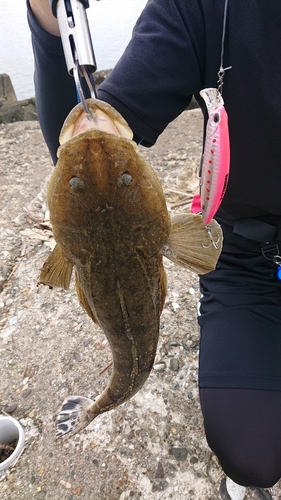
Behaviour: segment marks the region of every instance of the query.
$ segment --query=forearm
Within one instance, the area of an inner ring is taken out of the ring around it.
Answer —
[[[43,3],[47,11],[49,21],[53,16],[47,0],[30,0],[27,2],[28,12],[28,20],[32,36],[32,45],[34,53],[35,72],[34,76],[36,104],[39,120],[44,137],[54,162],[56,162],[56,152],[59,145],[58,138],[63,123],[68,113],[77,103],[76,91],[73,77],[68,74],[60,37],[54,35],[46,30],[39,21],[31,5]]]
[[[50,0],[29,0],[30,6],[37,21],[43,29],[44,29],[48,32],[56,36],[60,36],[60,34],[57,19],[53,16],[49,1]]]

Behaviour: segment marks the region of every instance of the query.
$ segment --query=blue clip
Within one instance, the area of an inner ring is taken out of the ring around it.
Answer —
[[[279,265],[278,264],[277,269],[276,275],[279,280],[281,280],[281,265]]]

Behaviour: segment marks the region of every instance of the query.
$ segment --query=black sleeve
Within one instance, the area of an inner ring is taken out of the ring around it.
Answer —
[[[202,73],[204,54],[204,24],[200,8],[200,2],[181,0],[150,0],[143,11],[134,29],[132,39],[123,55],[109,76],[98,90],[98,97],[108,102],[122,114],[138,137],[142,139],[142,144],[148,146],[153,144],[167,125],[187,107],[193,94],[198,93],[202,87]]]
[[[44,138],[48,147],[54,163],[58,160],[56,155],[59,144],[58,139],[63,122],[70,111],[77,103],[76,91],[73,77],[68,74],[60,37],[53,36],[39,26],[30,8],[28,0],[27,0],[28,14],[28,20],[31,31],[34,56],[34,78],[36,101],[36,106],[40,124]]]
[[[204,24],[200,8],[200,1],[170,0],[149,0],[134,29],[132,39],[120,60],[104,83],[98,89],[98,98],[108,102],[120,112],[127,121],[135,134],[135,140],[147,146],[151,146],[166,126],[188,106],[193,94],[197,94],[202,87],[202,79],[204,52],[204,33],[201,28]],[[68,75],[60,38],[49,34],[37,24],[27,1],[29,26],[31,30],[35,64],[35,82],[36,104],[40,123],[45,140],[55,163],[60,129],[68,113],[77,103],[76,91],[73,77]]]

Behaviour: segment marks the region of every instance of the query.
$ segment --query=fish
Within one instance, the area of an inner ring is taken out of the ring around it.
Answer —
[[[228,116],[224,106],[224,101],[218,89],[214,88],[206,88],[199,92],[201,96],[204,100],[209,114],[206,129],[204,149],[202,158],[200,180],[201,187],[200,191],[201,203],[201,210],[204,223],[207,225],[215,215],[224,197],[227,187],[229,177],[230,163],[230,146],[228,126]]]
[[[159,335],[159,322],[167,291],[167,280],[162,256],[201,275],[214,269],[221,249],[222,237],[220,226],[214,220],[210,225],[212,233],[220,240],[220,245],[212,245],[201,216],[189,213],[170,216],[161,184],[152,167],[142,158],[134,141],[131,129],[119,113],[107,103],[94,99],[86,99],[93,119],[86,119],[81,103],[70,112],[62,128],[58,153],[58,161],[52,173],[47,192],[47,197],[52,227],[56,245],[41,269],[39,283],[68,290],[73,272],[75,276],[75,287],[80,304],[95,323],[103,330],[112,351],[113,362],[112,373],[107,385],[100,395],[94,400],[78,395],[69,396],[64,400],[56,422],[56,438],[70,437],[82,430],[97,416],[122,404],[139,391],[148,377],[154,363]]]

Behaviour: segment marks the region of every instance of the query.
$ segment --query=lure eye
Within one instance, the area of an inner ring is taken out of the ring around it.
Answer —
[[[218,123],[220,120],[220,118],[219,113],[215,113],[213,118],[214,122],[214,123]]]

